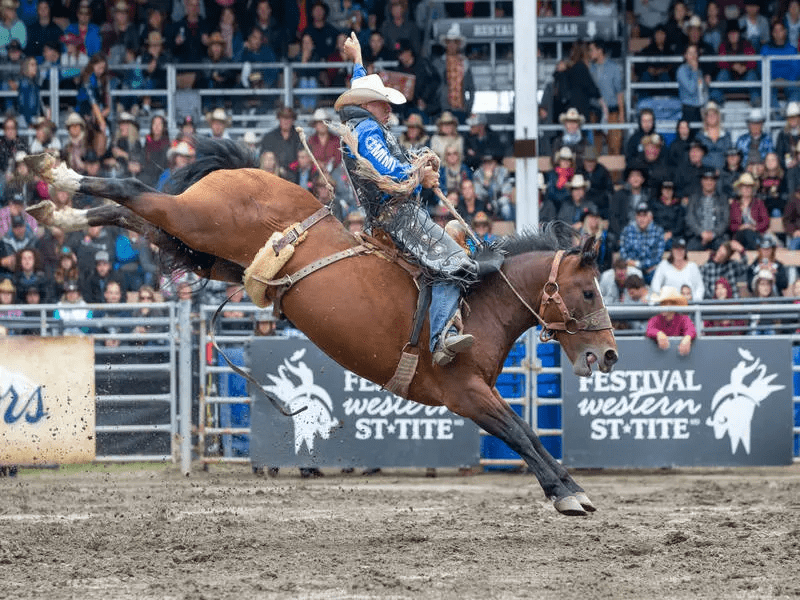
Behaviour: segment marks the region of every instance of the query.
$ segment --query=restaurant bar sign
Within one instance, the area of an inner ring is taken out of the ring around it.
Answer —
[[[660,351],[651,340],[618,340],[620,359],[612,373],[594,372],[589,378],[579,378],[570,373],[564,375],[563,435],[564,463],[574,467],[631,467],[777,465],[791,464],[793,439],[791,351],[789,339],[705,339],[697,340],[687,358],[678,355],[675,342],[667,351]]]
[[[618,20],[611,18],[602,19],[581,17],[537,18],[537,33],[539,42],[569,41],[598,39],[611,40],[619,39],[620,26]],[[512,43],[514,36],[514,28],[513,19],[507,18],[499,19],[472,18],[468,19],[441,19],[434,22],[434,35],[438,37],[448,32],[453,24],[458,24],[461,33],[469,43],[493,42],[502,43]]]
[[[479,461],[479,431],[476,425],[442,407],[428,407],[406,400],[339,366],[308,340],[289,338],[254,338],[249,347],[249,362],[253,376],[288,412],[303,411],[291,417],[282,416],[263,395],[251,387],[249,394],[252,400],[250,454],[253,467],[289,466],[382,467],[456,467],[476,465]]]

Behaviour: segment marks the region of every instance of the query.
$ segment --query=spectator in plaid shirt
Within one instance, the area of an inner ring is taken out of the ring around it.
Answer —
[[[649,284],[652,279],[656,267],[662,259],[665,249],[664,230],[653,222],[653,216],[648,203],[643,201],[636,205],[635,218],[622,231],[620,254],[630,265],[638,268],[642,271],[645,282]]]
[[[700,267],[705,289],[705,298],[715,298],[715,285],[719,278],[725,278],[731,285],[733,297],[739,298],[739,283],[747,283],[748,269],[744,247],[738,241],[734,240],[720,245],[718,249],[712,252],[710,259]],[[734,258],[737,253],[739,258]]]
[[[775,151],[771,136],[763,130],[765,119],[764,112],[758,108],[753,108],[747,119],[748,133],[741,135],[736,142],[735,147],[741,151],[742,155],[746,161],[752,150],[757,150],[763,160],[769,152]]]

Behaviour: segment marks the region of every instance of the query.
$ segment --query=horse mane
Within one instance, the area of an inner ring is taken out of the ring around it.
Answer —
[[[575,230],[567,224],[561,221],[552,221],[542,225],[540,229],[528,228],[520,233],[500,238],[494,243],[494,247],[508,256],[512,256],[535,251],[552,251],[563,250],[573,253],[580,250],[576,245],[577,237]]]
[[[166,191],[171,194],[178,195],[213,171],[230,169],[259,168],[258,158],[248,147],[241,143],[227,139],[216,139],[195,136],[190,141],[196,152],[196,159],[191,163],[179,169],[172,173]]]

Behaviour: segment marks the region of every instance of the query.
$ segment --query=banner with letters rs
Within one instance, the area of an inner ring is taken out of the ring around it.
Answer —
[[[698,339],[687,357],[677,354],[677,340],[672,340],[669,350],[661,351],[651,339],[618,340],[620,359],[612,372],[605,374],[595,371],[589,378],[578,378],[566,369],[564,375],[563,433],[564,464],[575,467],[642,467],[687,466],[784,465],[792,463],[792,382],[790,341],[787,337],[707,338]]]
[[[29,464],[58,464],[92,462],[95,456],[95,391],[94,350],[91,338],[76,337],[47,338],[23,336],[0,336],[0,464],[24,465]]]
[[[341,367],[308,340],[264,337],[252,339],[248,352],[251,372],[258,382],[291,413],[305,407],[304,411],[292,417],[283,416],[257,390],[249,389],[252,400],[250,454],[253,467],[289,466],[384,467],[458,467],[478,464],[480,444],[478,427],[472,422],[452,413],[444,407],[428,407],[406,400]]]

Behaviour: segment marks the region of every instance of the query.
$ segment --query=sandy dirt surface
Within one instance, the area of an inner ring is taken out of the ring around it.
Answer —
[[[91,466],[51,471],[23,471],[18,477],[0,479],[0,579],[3,598],[28,599],[186,598],[454,599],[557,598],[759,599],[800,597],[800,465],[785,468],[577,473],[578,478],[600,510],[587,518],[565,517],[556,513],[531,476],[498,472],[466,476],[443,470],[437,479],[424,478],[424,471],[398,471],[367,477],[329,472],[323,479],[299,480],[296,470],[285,470],[275,479],[253,476],[246,467],[215,466],[184,479],[173,466]]]

